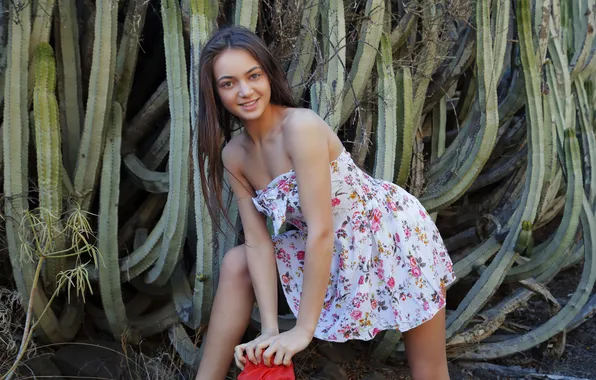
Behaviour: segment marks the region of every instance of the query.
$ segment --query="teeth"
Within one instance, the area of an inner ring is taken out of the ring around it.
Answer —
[[[249,106],[253,105],[256,101],[256,100],[251,102],[243,104],[243,106]]]

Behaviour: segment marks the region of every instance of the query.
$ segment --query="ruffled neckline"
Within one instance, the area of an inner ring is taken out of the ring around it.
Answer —
[[[284,178],[289,175],[294,173],[295,169],[290,169],[290,170],[279,175],[272,179],[268,185],[264,188],[263,189],[255,190],[257,197],[271,188],[275,185],[283,178]],[[344,154],[348,154],[344,146],[338,157],[333,160],[332,159],[329,163],[329,167],[330,166],[337,162],[341,159]]]

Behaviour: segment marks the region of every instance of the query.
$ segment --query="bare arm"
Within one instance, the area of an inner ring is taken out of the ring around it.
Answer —
[[[303,216],[308,227],[308,237],[306,242],[303,287],[297,323],[297,327],[304,329],[313,336],[322,310],[329,279],[334,237],[331,204],[331,180],[330,175],[329,152],[327,139],[322,137],[322,129],[327,127],[315,114],[306,111],[299,118],[299,123],[291,123],[284,129],[284,137],[286,146],[293,162],[299,187],[299,197]]]
[[[273,245],[265,223],[264,216],[257,211],[252,201],[251,186],[242,174],[237,153],[227,145],[222,152],[223,165],[230,171],[230,181],[232,189],[237,199],[238,208],[244,232],[246,253],[250,275],[259,307],[261,319],[261,331],[278,333],[277,310],[277,272]]]

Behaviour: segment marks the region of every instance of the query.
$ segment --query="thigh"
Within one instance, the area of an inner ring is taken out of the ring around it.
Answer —
[[[445,309],[443,308],[435,314],[433,318],[423,324],[403,333],[406,351],[409,361],[428,360],[443,358],[446,354],[446,348],[445,344],[446,338]]]
[[[415,379],[448,379],[447,369],[446,346],[446,332],[445,307],[437,312],[433,318],[419,326],[403,333],[404,343],[409,364]]]

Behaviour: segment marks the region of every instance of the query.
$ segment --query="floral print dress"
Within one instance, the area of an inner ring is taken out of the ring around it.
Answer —
[[[323,307],[315,333],[316,338],[328,341],[343,342],[351,339],[370,340],[380,331],[390,329],[409,330],[431,319],[446,304],[441,290],[455,280],[451,261],[438,230],[429,215],[417,199],[395,184],[373,178],[356,166],[348,152],[344,149],[338,158],[330,163],[332,187],[331,198],[335,236],[334,248],[329,281]],[[296,173],[292,170],[277,177],[264,190],[257,190],[253,202],[258,210],[271,218],[274,232],[272,238],[276,255],[277,268],[287,301],[294,315],[298,315],[303,278],[306,241],[308,230],[301,212]],[[280,233],[280,229],[286,221],[297,228]]]

